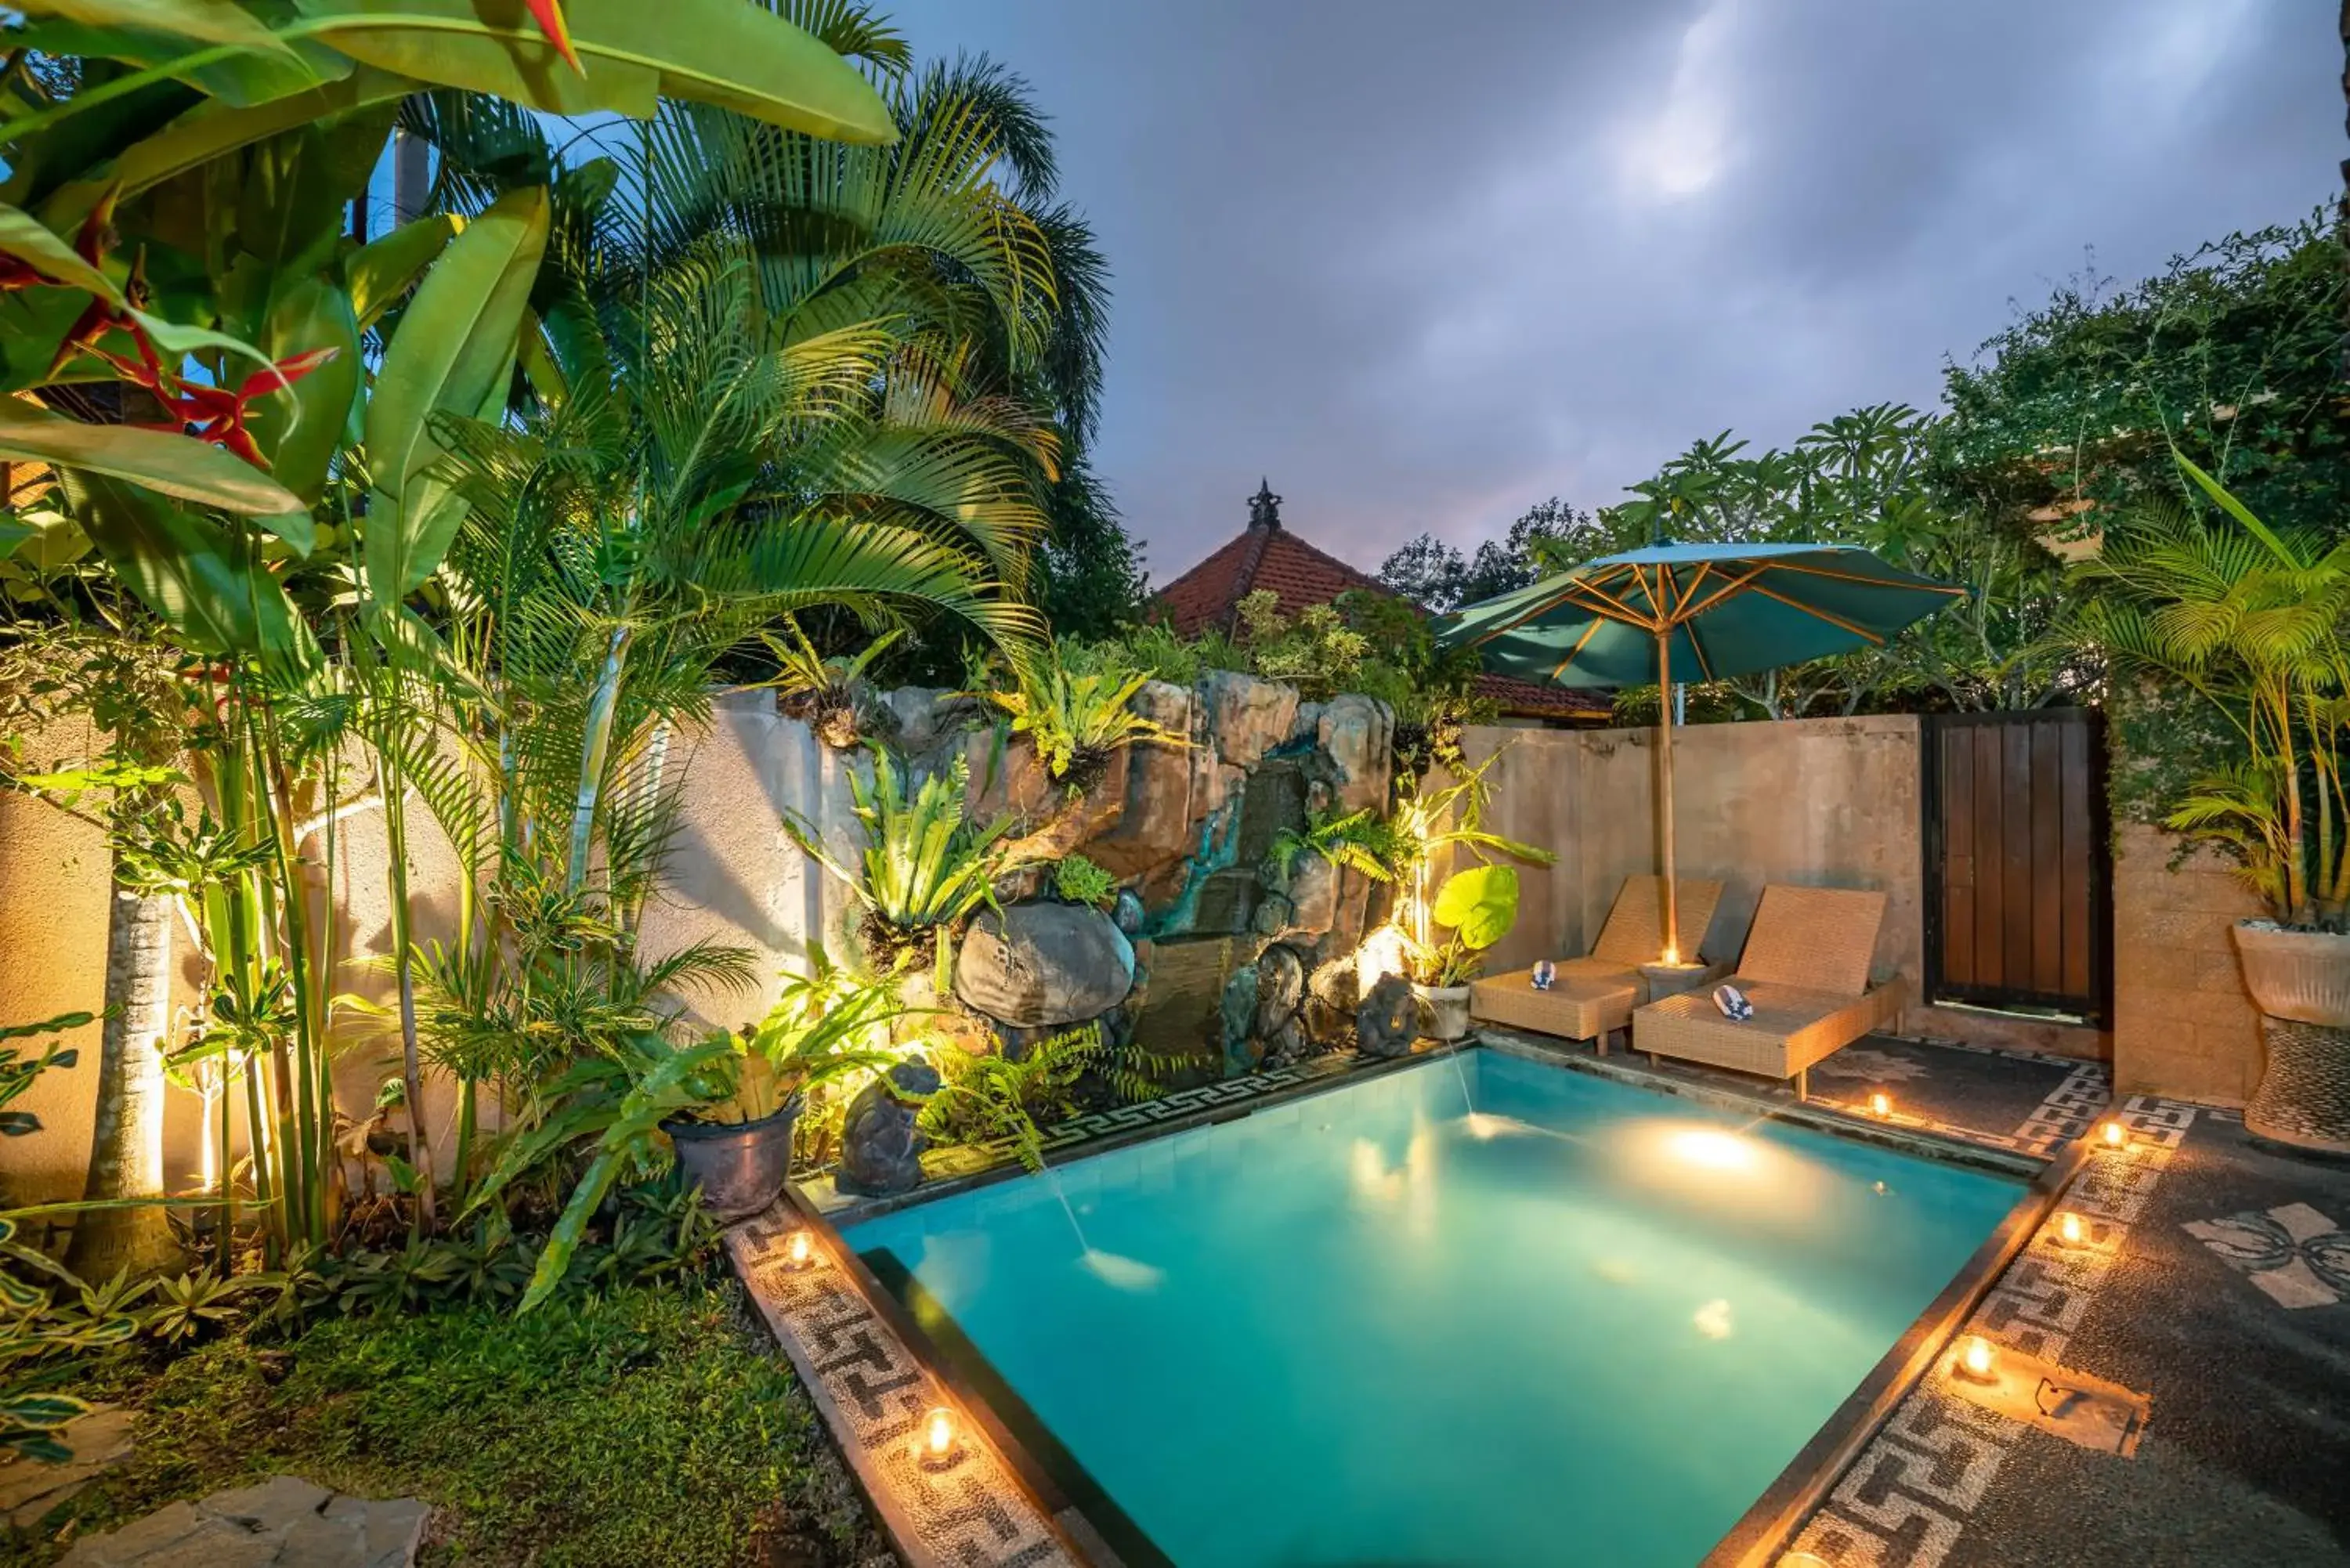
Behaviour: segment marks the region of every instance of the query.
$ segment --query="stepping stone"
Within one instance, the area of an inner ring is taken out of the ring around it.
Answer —
[[[57,1466],[18,1455],[0,1463],[0,1523],[18,1530],[29,1530],[51,1511],[83,1489],[92,1479],[127,1459],[132,1451],[136,1413],[121,1407],[100,1407],[68,1422],[57,1435],[74,1454],[70,1462]]]
[[[175,1502],[116,1531],[82,1539],[59,1561],[58,1568],[412,1568],[430,1507],[417,1499],[378,1501],[337,1494],[297,1477],[279,1476],[263,1483],[217,1493],[197,1503]]]

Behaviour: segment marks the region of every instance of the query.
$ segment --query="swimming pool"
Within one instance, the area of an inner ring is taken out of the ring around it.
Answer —
[[[854,1224],[843,1236],[913,1310],[930,1338],[1055,1467],[1131,1562],[1156,1556],[1188,1568],[1295,1564],[1694,1564],[1728,1531],[2018,1203],[2024,1182],[1773,1121],[1747,1121],[1678,1097],[1488,1050],[1471,1051],[1071,1163],[1048,1179],[1025,1176]]]

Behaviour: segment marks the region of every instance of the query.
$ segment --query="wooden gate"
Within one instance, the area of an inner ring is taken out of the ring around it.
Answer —
[[[2110,870],[2106,821],[2102,714],[2093,710],[2065,709],[2012,712],[1928,715],[1921,725],[1927,992],[1929,1000],[2051,1010],[2102,1023],[2110,992]]]

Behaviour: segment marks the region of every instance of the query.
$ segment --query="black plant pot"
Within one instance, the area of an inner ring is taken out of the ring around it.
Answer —
[[[662,1124],[674,1144],[678,1161],[689,1183],[700,1185],[705,1209],[720,1220],[740,1219],[764,1210],[777,1199],[789,1174],[796,1118],[803,1104],[796,1095],[769,1116],[747,1123],[716,1124],[676,1120]]]

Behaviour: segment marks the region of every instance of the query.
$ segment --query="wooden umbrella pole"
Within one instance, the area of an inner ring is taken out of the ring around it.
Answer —
[[[1670,627],[1667,627],[1658,632],[1660,706],[1659,774],[1659,805],[1664,895],[1663,961],[1668,963],[1679,963],[1675,843],[1673,800],[1672,698],[1669,646]]]

